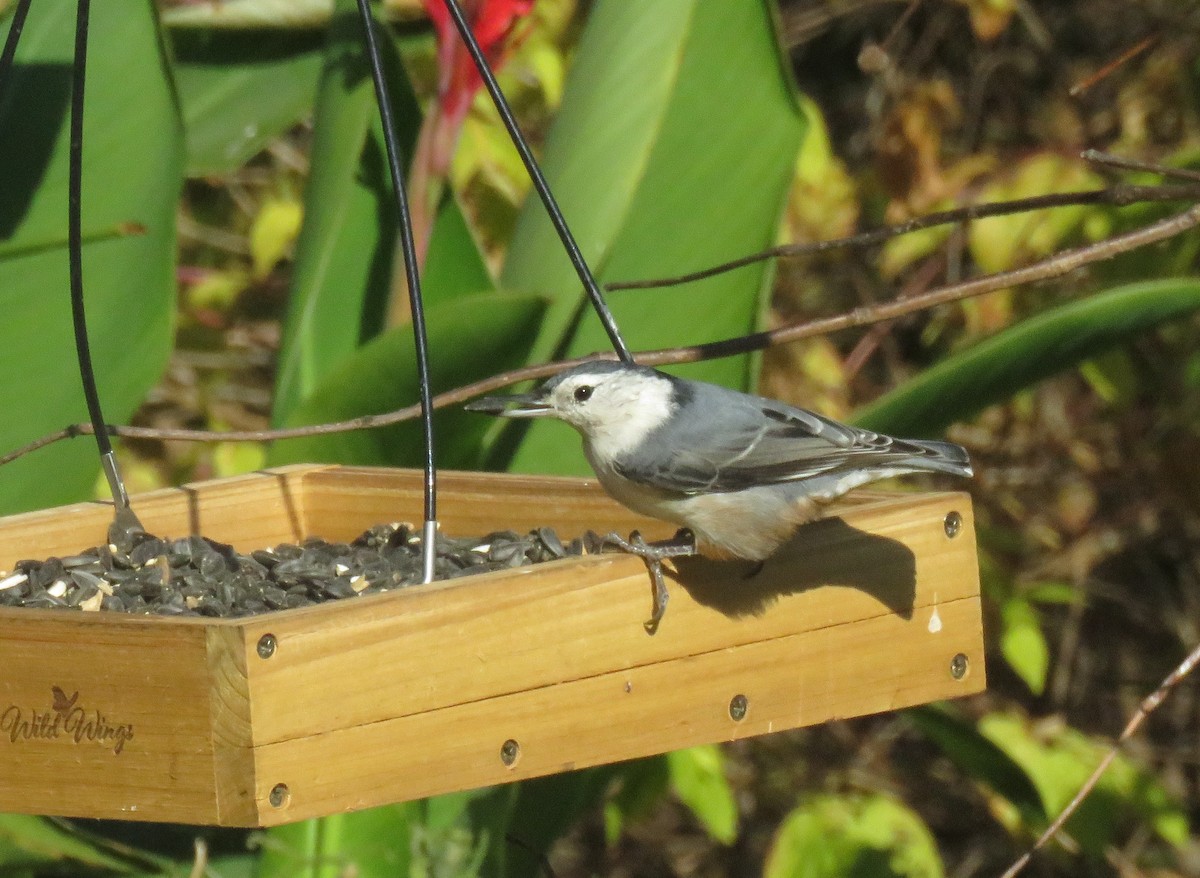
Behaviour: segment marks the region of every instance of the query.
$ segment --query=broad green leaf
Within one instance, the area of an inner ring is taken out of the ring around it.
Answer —
[[[545,301],[535,296],[488,293],[447,303],[428,310],[427,323],[431,355],[430,378],[435,394],[521,364],[545,313]],[[288,420],[293,425],[343,420],[365,414],[388,412],[420,401],[411,328],[403,326],[385,332],[343,360]],[[306,461],[364,464],[419,465],[424,457],[420,420],[414,419],[390,427],[280,441],[269,451],[271,464]],[[456,406],[439,411],[434,421],[438,465],[445,468],[472,468],[478,464],[482,438],[493,422],[488,416],[467,412]]]
[[[1049,662],[1049,650],[1036,609],[1022,597],[1012,597],[1001,606],[1002,629],[1000,635],[1001,652],[1009,665],[1025,683],[1034,695],[1041,695],[1044,691]]]
[[[475,294],[493,287],[494,282],[482,257],[479,247],[456,199],[451,195],[444,200],[436,218],[422,276],[423,300],[427,308],[470,294]]]
[[[939,747],[948,758],[971,779],[1005,800],[1029,825],[1040,825],[1046,821],[1046,813],[1039,792],[1022,767],[950,707],[943,705],[927,705],[905,711],[904,716],[923,734]]]
[[[172,29],[168,33],[173,53],[173,69],[185,126],[188,175],[195,176],[231,173],[311,112],[324,56],[324,36],[319,32],[260,31],[249,32]]]
[[[697,817],[711,836],[722,844],[731,845],[737,838],[738,809],[732,789],[724,773],[724,754],[716,745],[705,745],[667,753],[671,785],[680,799]]]
[[[338,878],[350,874],[363,878],[394,878],[408,875],[412,858],[412,835],[420,828],[420,802],[410,802],[272,828],[266,832],[256,878]]]
[[[173,339],[175,214],[184,166],[182,133],[151,0],[93,5],[91,18],[85,117],[82,208],[84,233],[83,270],[89,333],[104,414],[110,423],[126,422],[162,372]],[[0,162],[5,182],[0,188],[0,248],[9,255],[0,259],[0,410],[7,413],[0,430],[0,448],[7,450],[87,417],[73,347],[69,300],[66,237],[68,108],[75,10],[72,3],[40,3],[32,6],[5,92],[0,98]],[[88,498],[99,466],[94,441],[82,439],[46,448],[5,467],[0,484],[0,512],[8,513]],[[119,237],[104,234],[122,225],[141,225],[145,234]],[[6,37],[10,19],[0,22],[0,42]]]
[[[0,816],[0,873],[7,875],[25,867],[56,865],[62,868],[78,868],[87,867],[112,873],[127,874],[131,872],[130,864],[98,848],[71,832],[37,816],[5,814]]]
[[[811,797],[787,816],[777,833],[768,856],[764,874],[768,878],[841,878],[860,875],[875,878],[941,878],[943,869],[933,837],[919,817],[901,803],[880,794],[848,795],[823,795]]]
[[[294,277],[279,359],[273,418],[281,424],[340,361],[381,330],[391,280],[395,242],[395,211],[375,96],[363,47],[362,26],[353,0],[338,0],[319,88],[311,154],[311,171],[305,195],[305,222],[296,247]],[[405,156],[411,155],[420,115],[394,45],[385,39],[379,42],[386,64],[400,147]]]
[[[863,427],[899,435],[934,437],[955,421],[967,419],[987,406],[1010,397],[1019,390],[1123,342],[1152,327],[1183,317],[1200,308],[1200,279],[1182,278],[1142,282],[1117,288],[1046,311],[941,362],[859,412],[854,422]]]
[[[1091,793],[1066,823],[1066,831],[1088,857],[1100,860],[1111,845],[1120,843],[1120,837],[1140,823],[1148,823],[1165,840],[1176,845],[1184,845],[1190,833],[1186,813],[1154,775],[1123,754],[1119,754]],[[1047,814],[1057,816],[1074,796],[1110,748],[1109,744],[1094,741],[1057,721],[1035,724],[1015,714],[992,713],[980,719],[979,730],[1018,763],[1038,789]]]
[[[649,3],[603,0],[593,7],[567,79],[562,107],[548,137],[543,167],[584,254],[601,281],[659,277],[698,269],[772,245],[792,175],[802,127],[798,108],[779,57],[771,4],[763,0],[736,3],[672,0]],[[630,347],[635,350],[725,338],[756,328],[770,271],[761,264],[683,287],[611,294],[609,300]],[[544,293],[553,303],[532,357],[541,361],[557,353],[582,354],[611,347],[591,310],[576,318],[584,300],[578,281],[538,201],[530,195],[521,214],[502,275],[503,287]],[[525,471],[581,472],[585,464],[576,447],[562,441],[562,435],[537,423],[530,428],[512,466]],[[751,359],[739,356],[682,369],[691,376],[743,388],[751,382]]]
[[[314,878],[318,873],[319,865],[317,860],[324,819],[314,819],[270,828],[264,833],[261,846],[262,854],[254,878]]]

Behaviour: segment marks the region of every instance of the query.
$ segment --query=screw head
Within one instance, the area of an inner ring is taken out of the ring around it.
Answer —
[[[738,694],[733,697],[729,704],[729,714],[732,719],[739,722],[745,718],[748,710],[748,698],[743,694]]]
[[[274,655],[277,647],[277,640],[273,634],[268,633],[261,636],[257,644],[257,652],[260,657],[264,659],[268,659]]]
[[[966,676],[969,669],[969,661],[967,656],[962,653],[958,653],[952,659],[950,665],[950,673],[954,680],[961,680]]]
[[[290,799],[290,792],[288,786],[283,783],[278,783],[272,787],[269,793],[268,799],[271,806],[277,808],[282,807],[288,803]]]
[[[945,516],[944,523],[944,530],[947,537],[953,539],[961,532],[963,522],[961,514],[956,511],[952,511]]]
[[[515,739],[508,739],[502,745],[500,749],[500,758],[502,763],[507,767],[511,767],[515,765],[520,755],[520,745]]]

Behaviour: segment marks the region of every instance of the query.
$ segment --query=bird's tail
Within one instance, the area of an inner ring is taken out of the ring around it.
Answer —
[[[831,501],[858,487],[884,479],[920,472],[939,472],[962,477],[972,477],[973,471],[966,449],[950,442],[927,440],[894,440],[886,460],[876,462],[870,466],[859,466],[795,482],[795,494],[823,503]]]
[[[950,442],[930,440],[904,440],[903,445],[914,448],[916,452],[901,461],[897,461],[895,465],[901,467],[909,466],[916,471],[940,472],[963,477],[973,477],[973,469],[967,452],[963,447]]]

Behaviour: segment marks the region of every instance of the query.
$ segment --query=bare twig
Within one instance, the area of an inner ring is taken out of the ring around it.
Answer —
[[[665,288],[697,281],[772,258],[806,256],[844,248],[859,248],[877,245],[897,236],[932,227],[1036,210],[1067,206],[1090,205],[1128,206],[1135,203],[1170,201],[1200,201],[1200,187],[1192,185],[1156,186],[1136,186],[1118,185],[1109,188],[1070,193],[1054,193],[1009,201],[970,205],[929,214],[901,223],[834,240],[783,245],[771,248],[695,272],[668,278],[634,281],[614,282],[604,285],[607,291]],[[1138,163],[1136,170],[1151,170],[1165,175],[1177,170]],[[1089,151],[1082,156],[1089,160],[1099,161],[1102,154]],[[1200,173],[1193,177],[1179,171],[1179,175],[1200,182]]]
[[[676,364],[717,358],[755,351],[779,344],[891,320],[933,307],[1010,287],[1060,277],[1079,268],[1172,237],[1200,225],[1200,204],[1179,214],[1095,244],[1065,251],[1025,267],[939,288],[905,299],[861,307],[835,316],[797,323],[770,330],[710,343],[649,351],[636,355],[637,362],[644,365]],[[420,414],[420,405],[413,405],[387,413],[364,416],[340,422],[273,430],[215,431],[109,425],[110,434],[118,437],[175,441],[273,441],[380,427],[411,420]],[[519,382],[547,377],[575,365],[599,359],[614,359],[613,354],[601,354],[509,370],[437,395],[433,400],[433,408],[443,408]],[[37,449],[59,440],[92,433],[90,424],[74,424],[0,457],[0,466]]]
[[[1084,151],[1080,156],[1086,161],[1123,170],[1142,171],[1161,175],[1165,177],[1183,179],[1191,181],[1200,181],[1200,172],[1191,169],[1170,167],[1155,163],[1146,162],[1122,156],[1118,156],[1091,149]]]
[[[1015,878],[1029,862],[1034,854],[1058,833],[1091,792],[1118,754],[1121,748],[1140,728],[1151,713],[1158,708],[1176,686],[1193,671],[1200,662],[1200,645],[1197,645],[1188,655],[1162,682],[1157,689],[1143,700],[1120,734],[1116,741],[1071,801],[1039,837],[1030,849],[1017,860],[1003,873],[1002,878]]]
[[[1072,86],[1068,91],[1069,97],[1077,97],[1110,75],[1116,70],[1156,44],[1159,39],[1159,35],[1152,35],[1141,40],[1082,81]]]
[[[1193,206],[1182,213],[1095,244],[1068,250],[1025,267],[935,289],[902,301],[897,300],[866,307],[861,307],[840,315],[782,327],[726,341],[657,351],[638,356],[638,362],[653,365],[696,361],[762,349],[774,345],[893,319],[938,305],[973,297],[1009,287],[1060,277],[1082,267],[1174,236],[1200,225],[1200,206]]]

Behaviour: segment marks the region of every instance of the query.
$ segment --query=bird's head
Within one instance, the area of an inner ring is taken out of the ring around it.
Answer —
[[[590,441],[610,446],[614,454],[634,446],[669,417],[675,404],[672,380],[665,375],[648,368],[601,361],[576,366],[553,377],[530,394],[485,397],[468,404],[466,409],[515,418],[553,417],[563,420],[577,429]]]

